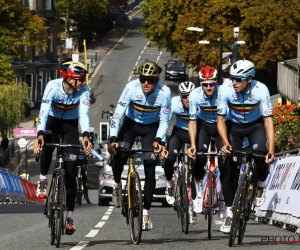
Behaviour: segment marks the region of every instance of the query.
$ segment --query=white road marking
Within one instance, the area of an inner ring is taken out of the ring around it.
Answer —
[[[108,211],[104,214],[107,215],[109,215],[113,212],[109,211]]]
[[[99,230],[92,229],[85,237],[92,237],[96,236],[99,231]]]
[[[215,224],[218,225],[222,225],[223,223],[223,221],[215,221]]]
[[[88,245],[89,241],[80,241],[77,245],[71,248],[70,250],[80,250],[84,248],[84,247]]]
[[[104,221],[100,221],[95,227],[95,228],[99,228],[103,227],[106,222]]]
[[[109,216],[110,215],[105,215],[100,219],[103,220],[108,220]]]

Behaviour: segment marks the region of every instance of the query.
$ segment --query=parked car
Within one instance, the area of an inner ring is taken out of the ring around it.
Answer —
[[[180,62],[179,60],[175,59],[171,60],[168,60],[167,64],[164,65],[166,66],[165,73],[165,80],[172,79],[176,79],[185,80],[186,78],[186,66],[184,62]]]
[[[98,206],[104,206],[108,205],[112,200],[112,195],[114,183],[114,179],[112,170],[111,166],[106,164],[100,171],[99,178],[99,189]],[[156,168],[155,176],[156,178],[156,185],[154,194],[153,199],[154,202],[161,202],[163,206],[169,206],[167,202],[165,193],[167,185],[167,182],[165,176],[164,170],[160,163]],[[142,159],[142,155],[137,154],[134,159],[136,170],[139,174],[141,181],[141,187],[144,191],[145,176],[143,163]],[[123,193],[125,188],[128,170],[128,165],[125,165],[121,176],[122,188]]]

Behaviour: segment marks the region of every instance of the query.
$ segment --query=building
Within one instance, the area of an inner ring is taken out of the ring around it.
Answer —
[[[38,51],[33,47],[24,46],[25,55],[13,62],[12,67],[16,76],[16,82],[25,82],[28,84],[30,91],[30,101],[31,103],[30,108],[39,108],[44,90],[46,85],[49,80],[54,79],[58,77],[59,62],[57,50],[58,25],[59,21],[54,8],[54,0],[19,0],[24,4],[28,4],[32,14],[36,14],[46,19],[45,27],[47,26],[48,35],[50,38],[48,42],[48,47],[43,51]]]

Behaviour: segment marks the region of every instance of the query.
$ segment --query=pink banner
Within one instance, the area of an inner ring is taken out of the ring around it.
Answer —
[[[37,135],[37,128],[16,128],[12,131],[14,132],[14,137],[36,137]]]

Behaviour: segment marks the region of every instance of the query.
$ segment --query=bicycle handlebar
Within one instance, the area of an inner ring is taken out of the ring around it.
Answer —
[[[249,156],[251,155],[258,158],[265,159],[266,156],[264,155],[255,154],[251,151],[247,151],[233,150],[234,149],[230,150],[229,146],[227,146],[226,149],[233,152],[234,153],[236,153],[242,155]],[[270,154],[268,154],[268,159],[271,159],[272,155]]]
[[[116,148],[116,150],[123,152],[137,153],[140,152],[153,152],[153,149],[132,149],[120,148]]]

